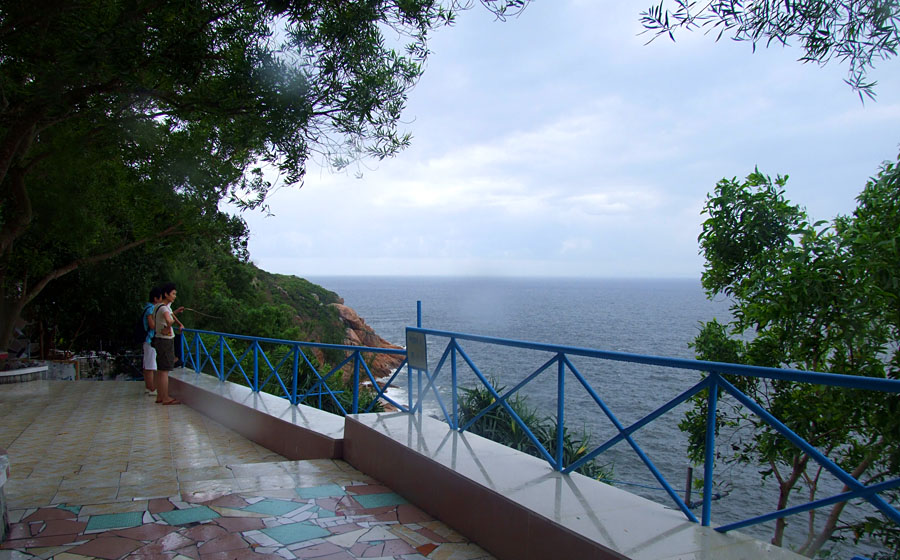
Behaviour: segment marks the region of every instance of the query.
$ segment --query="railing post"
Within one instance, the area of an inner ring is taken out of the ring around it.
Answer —
[[[258,392],[260,391],[259,385],[258,372],[258,358],[259,346],[258,341],[254,339],[253,344],[253,391]]]
[[[355,350],[354,357],[353,393],[352,408],[352,414],[358,414],[359,394],[359,387],[360,367],[361,353]]]
[[[201,373],[202,368],[201,365],[200,353],[201,343],[201,337],[200,333],[196,333],[195,340],[194,367],[194,368],[197,373]]]
[[[291,402],[294,406],[298,404],[298,399],[297,392],[299,373],[299,345],[293,345],[293,372],[292,389]]]
[[[715,459],[715,438],[716,416],[718,393],[718,384],[719,374],[713,372],[709,374],[709,379],[706,426],[704,469],[704,487],[702,521],[702,526],[709,526],[711,521],[711,509],[714,465]]]
[[[556,468],[557,471],[562,471],[566,465],[563,464],[564,456],[564,450],[563,446],[565,429],[564,424],[565,392],[565,366],[562,353],[557,355],[558,365],[557,396],[557,417]]]
[[[452,402],[452,409],[451,414],[452,424],[451,429],[458,430],[458,406],[457,383],[457,372],[456,345],[455,342],[451,348],[451,388],[452,392],[451,396]]]
[[[417,368],[417,378],[416,393],[418,402],[417,406],[421,408],[422,404],[421,400],[422,396],[421,392],[422,386],[422,371]],[[417,315],[416,324],[417,328],[422,328],[422,304],[421,300],[417,300]],[[410,384],[409,388],[410,402],[410,409],[412,412],[412,393],[411,374],[410,376]]]
[[[218,376],[220,381],[224,381],[225,377],[225,351],[224,353],[226,343],[224,336],[219,336],[219,367]]]
[[[183,331],[182,341],[183,349],[183,353],[182,358],[184,367],[187,367],[188,359],[193,366],[193,362],[194,363],[190,348],[190,343],[186,340],[187,336]],[[196,368],[194,368],[196,372]]]

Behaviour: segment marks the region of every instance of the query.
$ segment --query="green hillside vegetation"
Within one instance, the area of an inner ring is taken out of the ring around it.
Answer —
[[[83,267],[50,284],[27,311],[25,331],[33,342],[41,341],[44,355],[51,349],[80,352],[100,349],[117,353],[140,350],[132,339],[132,329],[152,286],[168,281],[175,281],[179,290],[176,305],[188,308],[179,318],[189,328],[280,339],[314,341],[339,344],[344,340],[344,329],[337,312],[330,304],[342,301],[337,294],[301,278],[267,272],[249,262],[245,248],[245,231],[242,220],[232,219],[230,232],[219,236],[195,237],[189,241],[175,236],[153,246],[140,247],[99,264]]]

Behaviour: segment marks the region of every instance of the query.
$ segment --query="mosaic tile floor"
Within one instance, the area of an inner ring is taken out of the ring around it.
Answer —
[[[141,500],[139,510],[114,512],[116,507],[103,508],[63,504],[21,511],[10,527],[10,539],[0,546],[0,558],[55,558],[61,560],[136,558],[213,560],[267,558],[275,560],[295,559],[346,560],[361,558],[399,559],[488,559],[490,555],[386,488],[370,482],[330,484],[266,492],[228,493],[206,501],[190,503],[174,498]],[[275,463],[289,469],[304,462]]]
[[[159,406],[143,395],[141,382],[53,382],[37,381],[0,387],[0,445],[10,453],[11,476],[6,489],[10,510],[10,539],[0,545],[0,560],[34,558],[68,560],[133,558],[215,560],[255,558],[343,560],[356,558],[469,560],[493,558],[477,546],[345,462],[329,460],[287,461],[185,406]]]

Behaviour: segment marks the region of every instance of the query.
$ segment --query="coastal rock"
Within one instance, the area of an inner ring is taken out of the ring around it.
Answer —
[[[349,345],[379,348],[401,349],[403,348],[390,343],[376,334],[372,328],[360,317],[356,311],[349,307],[340,303],[332,303],[331,305],[337,310],[346,330],[344,344]],[[373,376],[379,378],[391,375],[403,361],[403,355],[375,354],[370,365]]]

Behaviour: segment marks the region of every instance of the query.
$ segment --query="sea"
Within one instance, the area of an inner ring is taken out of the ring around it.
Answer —
[[[708,298],[698,279],[609,279],[345,276],[341,277],[312,277],[308,279],[338,294],[375,332],[388,341],[405,347],[406,326],[417,326],[417,302],[421,302],[423,328],[636,354],[694,359],[690,345],[704,323],[715,319],[724,324],[731,320],[730,301],[723,296]],[[701,374],[696,371],[574,357],[572,361],[615,416],[625,426],[639,420],[697,382]],[[718,526],[775,510],[777,490],[773,480],[762,481],[756,467],[717,464],[711,522]],[[692,464],[687,456],[688,438],[677,426],[691,406],[684,403],[635,433],[633,438],[671,485],[684,498]],[[460,344],[482,373],[502,387],[512,388],[554,356],[549,353],[464,341]],[[600,455],[598,461],[612,468],[614,485],[670,507],[677,507],[628,443],[622,442]],[[572,374],[566,374],[565,423],[571,432],[587,435],[596,446],[617,434],[612,422]],[[554,365],[519,391],[541,416],[557,417],[557,373]],[[449,339],[430,335],[427,342],[429,370],[435,370]],[[435,384],[445,408],[450,406],[450,365],[445,365]],[[874,551],[873,546],[842,543],[835,548],[838,559]],[[481,382],[461,359],[457,371],[460,387],[477,387]],[[805,537],[805,517],[788,523],[788,542],[802,542]],[[407,403],[407,379],[404,372],[395,379],[396,388],[388,394],[403,404]],[[775,524],[770,523],[740,529],[744,533],[769,541]],[[441,404],[431,391],[424,402],[425,413],[443,419]],[[730,446],[728,435],[719,437],[719,448]],[[825,496],[838,492],[839,483],[825,482],[832,491]],[[700,490],[693,489],[692,501],[701,500]],[[702,465],[692,473],[695,479],[702,475]],[[700,519],[702,509],[698,506],[693,513]]]

